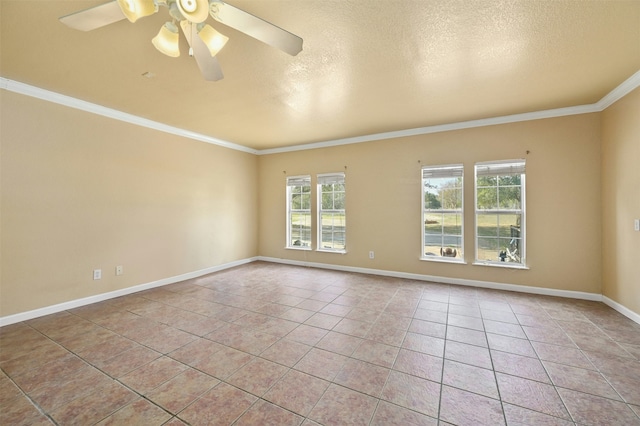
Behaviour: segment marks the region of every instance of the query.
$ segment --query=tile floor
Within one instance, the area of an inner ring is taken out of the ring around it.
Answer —
[[[77,424],[175,425],[190,424],[279,425],[437,425],[640,425],[640,326],[601,303],[347,273],[258,262],[195,279],[0,328],[0,425]]]

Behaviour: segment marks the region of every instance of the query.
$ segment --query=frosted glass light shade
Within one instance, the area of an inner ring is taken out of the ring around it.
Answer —
[[[176,3],[177,6],[182,15],[188,20],[195,23],[202,23],[208,18],[209,14],[209,0],[177,0]]]
[[[158,11],[157,6],[153,0],[116,0],[126,18],[132,23],[136,21],[137,19],[148,16]]]
[[[152,43],[156,48],[157,50],[166,55],[172,57],[177,57],[180,55],[179,46],[179,34],[176,25],[171,22],[166,22],[161,28],[157,36],[152,39]]]
[[[228,40],[228,38],[214,29],[214,28],[209,25],[205,25],[198,33],[198,35],[208,48],[212,57],[216,56],[216,55],[224,46]]]

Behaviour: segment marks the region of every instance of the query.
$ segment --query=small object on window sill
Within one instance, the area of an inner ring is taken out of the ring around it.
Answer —
[[[457,250],[449,247],[445,248],[441,248],[440,250],[441,256],[446,257],[456,257],[457,255]]]

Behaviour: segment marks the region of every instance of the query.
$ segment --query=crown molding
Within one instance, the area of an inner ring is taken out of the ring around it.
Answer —
[[[231,142],[190,131],[178,128],[106,107],[88,102],[19,82],[0,77],[0,88],[9,91],[36,98],[80,110],[136,125],[163,132],[235,150],[254,154],[258,154],[257,150],[240,145]]]
[[[178,128],[70,97],[15,81],[0,77],[0,88],[6,90],[52,102],[122,121],[168,133],[232,149],[257,155],[267,155],[331,147],[428,134],[528,121],[599,112],[604,110],[623,97],[640,86],[640,71],[638,71],[594,104],[583,105],[489,118],[431,126],[345,138],[279,148],[256,150],[242,145]]]
[[[330,147],[382,140],[429,134],[496,125],[566,116],[597,112],[601,111],[596,103],[589,105],[585,105],[526,113],[460,122],[402,130],[334,140],[320,142],[279,148],[260,150],[258,154],[265,155]]]
[[[597,104],[601,111],[607,108],[620,99],[625,96],[638,87],[640,87],[640,70],[639,70],[626,80],[601,99]]]

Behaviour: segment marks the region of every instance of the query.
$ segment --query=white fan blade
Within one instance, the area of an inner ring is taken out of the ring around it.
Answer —
[[[215,57],[212,57],[207,47],[197,34],[196,25],[184,20],[180,22],[183,33],[193,52],[194,57],[205,80],[210,81],[217,81],[224,78],[219,62]]]
[[[297,55],[302,49],[303,39],[253,15],[226,3],[216,1],[211,4],[211,16],[216,20],[228,26],[244,33],[271,46],[279,49],[293,56]]]
[[[71,28],[83,31],[89,31],[117,22],[126,18],[117,2],[115,0],[84,10],[73,13],[59,18],[59,20]]]

